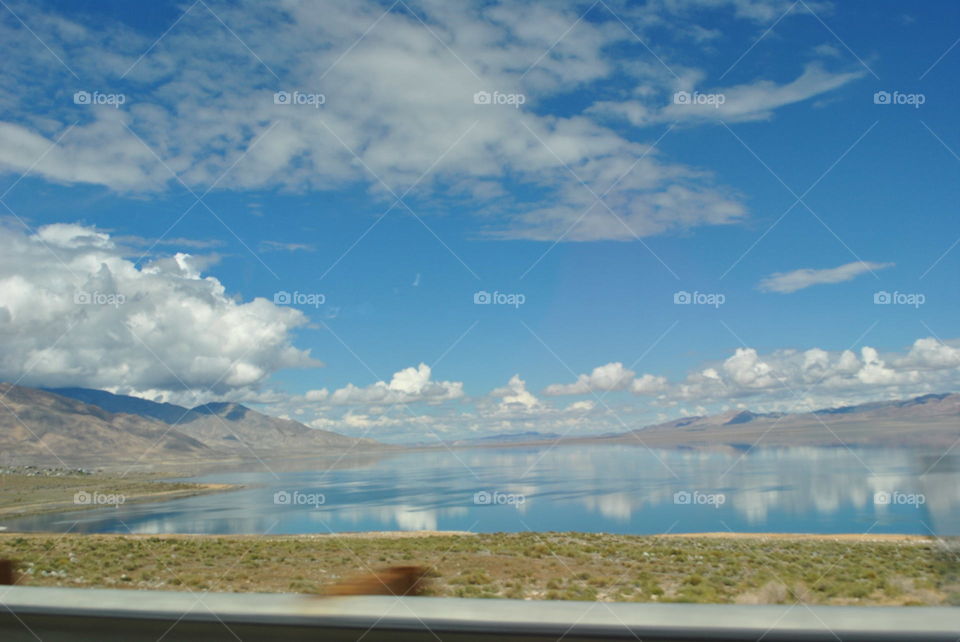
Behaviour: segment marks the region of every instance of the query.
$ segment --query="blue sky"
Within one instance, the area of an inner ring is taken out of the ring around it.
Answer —
[[[472,3],[455,11],[441,3],[219,3],[8,3],[0,14],[4,68],[0,102],[0,215],[5,216],[0,276],[0,378],[30,385],[82,385],[190,404],[215,398],[238,400],[324,428],[390,440],[415,440],[531,430],[586,434],[631,428],[679,416],[747,407],[757,410],[797,410],[956,389],[960,362],[956,301],[960,142],[956,128],[959,8],[944,4],[683,0],[641,3]],[[522,305],[475,304],[476,292],[521,295]],[[285,304],[281,292],[309,295],[323,304]],[[276,92],[316,97],[286,105]],[[675,304],[677,292],[714,304]]]

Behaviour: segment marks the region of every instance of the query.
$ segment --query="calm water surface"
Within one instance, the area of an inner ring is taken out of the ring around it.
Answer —
[[[315,470],[274,473],[265,469],[206,475],[190,481],[244,484],[243,490],[151,504],[132,504],[2,522],[9,529],[125,533],[288,534],[378,530],[565,531],[569,530],[637,534],[722,531],[761,532],[960,534],[960,460],[956,457],[888,449],[808,448],[755,449],[747,452],[652,451],[632,446],[589,446],[423,451],[387,456],[364,465],[329,470],[330,461],[318,463]]]

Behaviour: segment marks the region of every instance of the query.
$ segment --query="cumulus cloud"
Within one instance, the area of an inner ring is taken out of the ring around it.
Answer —
[[[637,377],[613,363],[598,367],[589,375],[581,375],[573,384],[553,384],[545,390],[553,394],[585,394],[595,390],[628,390],[634,394],[652,397],[655,406],[675,409],[690,402],[697,403],[696,415],[730,408],[729,404],[749,403],[754,410],[807,410],[879,399],[905,398],[913,395],[956,390],[960,387],[960,341],[943,342],[931,337],[918,338],[905,352],[882,353],[874,347],[864,346],[857,351],[849,350],[829,351],[815,346],[805,350],[784,349],[763,353],[752,347],[741,347],[722,360],[705,362],[694,369],[683,379],[671,382],[664,376],[647,374]],[[617,411],[631,413],[629,409]]]
[[[960,340],[941,341],[924,336],[903,352],[884,352],[867,345],[855,350],[828,350],[814,346],[806,350],[784,349],[763,352],[751,347],[740,347],[721,360],[702,362],[681,379],[670,381],[665,376],[646,373],[637,377],[618,362],[601,365],[572,383],[547,386],[553,395],[588,394],[593,391],[630,393],[650,398],[643,403],[631,402],[630,397],[611,394],[605,404],[588,398],[561,405],[533,394],[519,373],[485,395],[460,399],[459,393],[436,395],[445,402],[432,403],[422,392],[430,373],[410,367],[393,380],[408,394],[386,393],[387,383],[366,388],[344,387],[357,401],[346,409],[329,403],[331,394],[325,389],[314,390],[295,401],[310,411],[319,409],[320,415],[307,422],[314,427],[394,441],[428,441],[432,438],[459,439],[496,433],[532,431],[562,434],[594,434],[623,431],[684,416],[711,414],[746,408],[760,412],[800,412],[878,400],[899,399],[935,392],[960,390]],[[383,398],[415,400],[427,405],[422,411],[383,406]]]
[[[599,391],[608,392],[612,391],[629,390],[636,395],[654,395],[665,390],[667,386],[667,379],[662,376],[658,376],[646,373],[639,377],[631,370],[624,367],[621,362],[613,362],[594,368],[590,374],[580,374],[575,382],[568,384],[551,384],[545,388],[544,394],[550,396],[590,394]]]
[[[654,405],[673,407],[693,401],[700,406],[699,415],[720,404],[741,403],[747,400],[758,405],[756,409],[806,410],[882,398],[901,398],[916,394],[954,390],[960,385],[960,347],[930,338],[916,340],[907,352],[883,354],[874,347],[864,346],[857,353],[851,350],[829,351],[816,347],[805,350],[777,350],[764,354],[751,347],[738,348],[723,360],[705,363],[691,371],[683,380],[672,382],[662,376],[647,374],[637,377],[616,362],[595,368],[590,375],[581,375],[573,384],[556,384],[546,387],[545,394],[585,394],[600,390],[630,390],[633,394],[654,397]]]
[[[791,293],[814,285],[838,283],[851,280],[862,274],[892,267],[895,263],[862,262],[858,261],[839,266],[834,268],[818,269],[805,268],[783,273],[775,273],[763,279],[758,286],[760,290],[768,292]]]
[[[960,349],[954,342],[946,343],[928,337],[917,339],[906,353],[882,353],[874,347],[864,346],[856,354],[853,350],[829,351],[818,348],[803,350],[778,350],[763,355],[753,348],[739,348],[721,363],[694,371],[683,381],[670,385],[664,396],[673,402],[694,401],[701,403],[728,402],[751,398],[768,409],[806,410],[878,399],[906,398],[912,395],[956,390],[960,384]]]
[[[658,376],[650,374],[645,374],[633,380],[630,385],[630,390],[637,395],[651,395],[659,393],[666,389],[667,385],[667,379],[662,376]]]
[[[77,224],[53,224],[31,233],[11,227],[0,228],[0,379],[31,385],[92,387],[169,399],[181,394],[240,395],[259,389],[270,374],[281,369],[323,365],[291,344],[291,332],[308,321],[297,309],[277,306],[261,297],[244,303],[227,294],[225,286],[218,279],[201,274],[206,260],[181,252],[137,267],[106,232]]]
[[[551,384],[544,391],[544,395],[573,395],[586,394],[597,391],[623,390],[629,386],[636,373],[624,367],[621,362],[613,362],[605,365],[596,367],[590,374],[581,374],[573,384]]]
[[[921,369],[947,369],[960,367],[960,348],[949,345],[933,338],[929,337],[916,340],[907,354],[896,362],[898,367],[911,367]]]
[[[723,362],[723,371],[733,383],[742,388],[768,388],[776,383],[776,379],[772,374],[770,365],[760,359],[756,350],[751,348],[737,348],[734,355]]]
[[[436,403],[463,397],[463,382],[431,381],[431,368],[422,362],[417,368],[409,367],[395,373],[389,382],[380,381],[365,387],[360,387],[350,384],[333,392],[329,396],[322,394],[327,391],[311,391],[307,393],[308,399],[312,394],[313,400],[328,401],[333,405],[355,405],[359,404],[374,405],[412,403],[422,401]]]
[[[310,390],[305,393],[304,397],[306,401],[315,402],[322,402],[327,400],[330,395],[329,391],[325,388],[322,389]]]
[[[516,374],[511,377],[506,386],[492,390],[489,396],[500,399],[495,411],[500,413],[527,412],[541,408],[543,403],[526,388],[526,382]]]

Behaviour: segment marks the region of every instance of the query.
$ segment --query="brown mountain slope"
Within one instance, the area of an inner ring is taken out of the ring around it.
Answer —
[[[268,416],[241,405],[230,403],[213,403],[193,408],[186,419],[176,425],[178,430],[216,448],[241,451],[249,449],[262,450],[296,451],[335,448],[347,448],[357,445],[374,445],[375,441],[367,439],[357,439],[329,431],[312,429],[296,421]]]
[[[381,445],[374,440],[353,438],[329,431],[312,429],[296,421],[271,417],[234,403],[213,403],[190,409],[95,390],[79,389],[43,390],[0,383],[0,452],[6,459],[27,457],[49,461],[59,459],[97,459],[105,464],[136,461],[146,454],[145,461],[174,463],[180,461],[240,459],[253,455],[261,457],[315,456],[338,450]]]
[[[773,445],[841,446],[846,445],[899,446],[921,446],[950,449],[960,438],[960,393],[945,393],[895,401],[878,402],[792,414],[755,414],[744,410],[730,411],[717,415],[684,418],[615,435],[608,435],[598,440],[640,443],[650,446]]]
[[[134,415],[110,413],[98,407],[40,390],[0,382],[0,450],[11,456],[33,456],[71,458],[77,456],[102,457],[110,461],[135,460],[145,453],[166,458],[174,456],[206,456],[210,450],[205,444],[160,422]]]

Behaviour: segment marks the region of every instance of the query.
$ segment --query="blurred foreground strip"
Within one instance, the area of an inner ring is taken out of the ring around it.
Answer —
[[[416,597],[371,595],[318,599],[300,594],[233,593],[55,588],[13,586],[0,589],[0,639],[4,642],[54,642],[80,640],[165,642],[226,640],[347,641],[381,642],[522,640],[526,642],[553,641],[618,640],[671,641],[783,642],[801,640],[806,642],[867,641],[956,642],[960,624],[960,607],[857,607],[774,605],[761,606],[640,603]]]
[[[395,566],[379,570],[372,573],[345,578],[341,581],[330,586],[319,595],[324,596],[375,595],[408,596],[422,595],[428,586],[429,578],[433,576],[430,570],[421,566]]]

